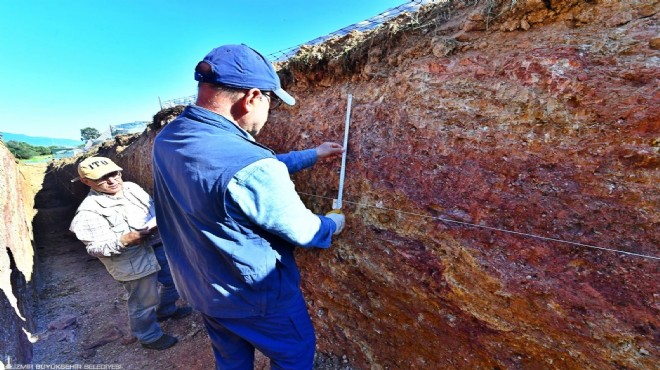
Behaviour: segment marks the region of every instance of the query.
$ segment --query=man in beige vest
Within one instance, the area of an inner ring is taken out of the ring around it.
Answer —
[[[122,283],[128,293],[128,308],[129,322],[132,333],[145,348],[163,350],[175,345],[178,340],[174,337],[163,333],[158,322],[169,318],[178,319],[189,315],[193,310],[189,307],[177,307],[175,303],[179,297],[173,282],[156,225],[152,198],[136,183],[122,181],[122,168],[106,157],[89,157],[78,165],[79,180],[91,188],[89,193],[80,205],[69,229],[84,243],[89,254],[98,258],[105,266],[114,279]],[[158,284],[159,280],[162,284],[159,297]]]

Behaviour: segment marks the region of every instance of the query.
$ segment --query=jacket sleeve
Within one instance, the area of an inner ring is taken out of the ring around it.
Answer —
[[[289,176],[286,166],[280,161],[270,158],[260,160],[246,167],[237,173],[228,185],[228,201],[227,208],[231,215],[240,222],[242,217],[270,232],[296,245],[307,247],[329,247],[336,226],[333,221],[326,217],[315,215],[301,201]]]
[[[70,230],[75,234],[77,238],[85,244],[87,252],[91,255],[97,257],[108,257],[115,254],[121,254],[122,246],[117,235],[111,230],[107,221],[101,216],[93,212],[85,211],[80,211],[75,216],[70,226]]]
[[[277,159],[285,164],[288,170],[289,174],[295,173],[303,169],[309,168],[315,164],[317,160],[317,156],[316,149],[309,149],[305,150],[299,151],[294,151],[284,154],[276,154]]]

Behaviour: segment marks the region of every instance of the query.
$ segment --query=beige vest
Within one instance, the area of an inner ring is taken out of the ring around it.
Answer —
[[[115,280],[122,281],[135,280],[159,271],[160,267],[149,241],[145,241],[141,244],[123,249],[122,253],[106,257],[98,257]],[[107,220],[112,231],[119,236],[129,232],[131,227],[135,228],[142,225],[129,225],[127,218],[122,212],[123,208],[120,201],[106,196],[90,194],[86,197],[78,208],[77,212],[84,210],[99,214]],[[149,201],[149,195],[137,185],[130,182],[124,182],[124,197],[132,197],[148,207]]]

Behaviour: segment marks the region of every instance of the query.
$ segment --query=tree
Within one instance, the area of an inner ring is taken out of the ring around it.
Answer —
[[[7,141],[6,145],[10,152],[13,154],[15,158],[20,159],[28,159],[35,156],[39,155],[35,147],[29,144],[23,142],[11,141]]]
[[[91,139],[92,140],[97,138],[101,135],[97,129],[91,127],[87,127],[80,130],[81,134],[81,140],[86,142],[87,141]]]
[[[13,155],[18,159],[29,159],[33,157],[38,156],[48,155],[52,154],[52,148],[48,147],[40,146],[34,146],[30,144],[24,142],[14,141],[7,141],[6,146]]]
[[[37,151],[38,155],[42,156],[46,155],[50,155],[52,154],[52,150],[50,147],[40,146],[35,146],[34,149],[35,150]]]

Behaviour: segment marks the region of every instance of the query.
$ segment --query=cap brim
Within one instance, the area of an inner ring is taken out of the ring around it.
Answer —
[[[116,165],[113,166],[107,169],[107,171],[95,178],[89,177],[89,176],[85,178],[95,181],[100,179],[109,174],[113,172],[122,172],[123,170],[122,168]],[[80,175],[80,176],[71,180],[71,182],[80,181],[83,176],[84,175]]]
[[[111,173],[116,172],[121,172],[124,170],[121,168],[122,167],[116,166],[109,169],[101,175],[95,178],[88,177],[88,179],[96,181]]]
[[[295,105],[296,100],[289,94],[284,90],[280,88],[275,90],[272,92],[286,104],[291,106]]]

